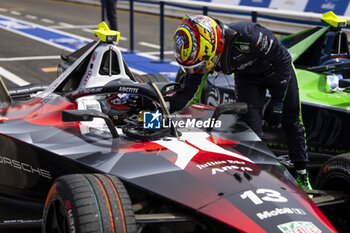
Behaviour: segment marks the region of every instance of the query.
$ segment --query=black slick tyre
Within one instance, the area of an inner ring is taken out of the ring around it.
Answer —
[[[42,233],[52,233],[56,232],[63,233],[126,233],[136,232],[136,226],[134,214],[129,196],[125,188],[119,179],[110,175],[96,174],[75,174],[60,177],[54,182],[47,196],[45,204],[42,229]]]
[[[325,163],[320,171],[315,184],[316,188],[323,190],[334,190],[343,191],[346,196],[350,197],[350,154],[342,154],[333,157]],[[327,217],[329,219],[339,232],[350,232],[350,202],[345,202],[337,205],[331,206],[326,206],[321,208],[321,209]]]
[[[153,74],[135,75],[135,79],[137,82],[144,83],[155,82],[170,83],[169,79],[165,76],[161,74],[157,73],[155,73]]]

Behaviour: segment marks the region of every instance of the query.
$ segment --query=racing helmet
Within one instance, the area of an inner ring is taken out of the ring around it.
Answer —
[[[198,15],[193,17],[185,16],[182,20],[176,31],[173,39],[175,58],[185,73],[192,73],[203,74],[213,70],[220,60],[224,45],[224,39],[223,30],[215,20],[207,16]]]

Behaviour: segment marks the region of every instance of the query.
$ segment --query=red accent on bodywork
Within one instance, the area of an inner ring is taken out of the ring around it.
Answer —
[[[225,139],[214,137],[208,137],[207,140],[216,144],[217,145],[221,146],[222,147],[233,147],[238,144],[240,143],[233,141]]]

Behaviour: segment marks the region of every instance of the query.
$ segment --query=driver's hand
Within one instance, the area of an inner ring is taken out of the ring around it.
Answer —
[[[127,101],[127,105],[133,109],[138,110],[139,110],[142,103],[141,97],[138,95],[130,95]]]
[[[265,125],[268,127],[278,127],[282,120],[283,101],[279,100],[271,99],[265,110],[264,117],[265,121]]]

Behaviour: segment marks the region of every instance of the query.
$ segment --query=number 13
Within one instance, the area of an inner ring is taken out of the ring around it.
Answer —
[[[257,189],[256,192],[258,194],[265,194],[264,196],[260,198],[252,191],[251,190],[247,191],[240,195],[241,198],[244,199],[248,198],[256,205],[262,204],[264,202],[262,201],[279,202],[287,202],[288,200],[288,199],[284,197],[278,192],[274,190],[268,189]]]

